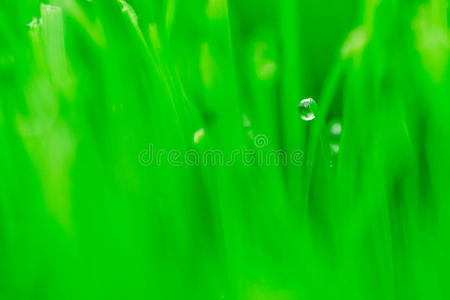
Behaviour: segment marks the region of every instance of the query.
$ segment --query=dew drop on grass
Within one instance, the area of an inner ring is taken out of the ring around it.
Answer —
[[[311,98],[307,98],[300,101],[298,108],[299,108],[300,117],[304,120],[307,121],[313,120],[316,116],[315,115],[317,111],[317,105],[315,101]]]
[[[332,143],[331,145],[330,143],[330,148],[332,152],[337,154],[339,151],[339,144],[336,144]]]
[[[339,119],[333,119],[335,120],[331,120],[328,124],[328,137],[329,137],[331,153],[333,154],[337,154],[339,153],[340,145],[340,138],[342,130],[342,125]]]
[[[339,136],[341,132],[342,128],[341,123],[337,122],[333,122],[335,123],[331,123],[330,128],[330,133],[335,136]]]
[[[253,140],[254,138],[254,134],[252,128],[252,124],[249,118],[246,114],[243,114],[243,125],[244,127],[247,131],[248,136]]]
[[[335,119],[329,122],[327,126],[328,130],[328,135],[331,142],[339,143],[337,142],[339,142],[342,130],[342,125],[340,121],[341,120]]]

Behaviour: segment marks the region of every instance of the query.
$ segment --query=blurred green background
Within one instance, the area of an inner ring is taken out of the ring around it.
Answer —
[[[447,0],[128,0],[53,0],[1,0],[0,15],[0,300],[37,299],[274,299],[450,299],[450,180],[449,9]],[[300,151],[301,163],[247,163],[240,157],[231,165],[204,163],[174,165],[165,155],[158,164],[142,157],[153,149],[200,153],[214,149],[227,157],[242,147],[265,155],[271,150]],[[304,121],[298,111],[299,101],[312,96],[318,105],[314,120]],[[264,137],[264,145],[258,145],[255,137]]]

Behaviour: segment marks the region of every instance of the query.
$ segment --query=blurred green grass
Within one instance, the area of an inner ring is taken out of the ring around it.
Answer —
[[[303,1],[169,0],[90,1],[58,0],[45,2],[4,0],[0,14],[0,299],[429,299],[450,299],[450,184],[449,21],[448,1],[382,0]],[[203,152],[209,149],[220,150],[227,157],[244,146],[257,151],[255,136],[267,137],[268,150],[303,151],[303,165],[247,164],[241,160],[229,166],[204,164],[176,167],[164,158],[161,164],[142,164],[138,156],[151,144],[159,149]],[[315,98],[319,108],[316,118],[308,123],[300,118],[297,106],[301,98]],[[341,135],[329,131],[336,122],[342,126]]]

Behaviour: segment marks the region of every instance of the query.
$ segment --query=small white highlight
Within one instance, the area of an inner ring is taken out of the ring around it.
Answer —
[[[30,29],[35,28],[37,28],[39,26],[40,22],[40,20],[38,18],[34,17],[33,17],[32,21],[28,24],[27,25]]]
[[[204,128],[201,128],[195,132],[194,135],[193,140],[195,144],[199,144],[200,142],[203,138],[205,134],[205,132]]]
[[[342,127],[340,123],[336,123],[332,125],[331,129],[331,133],[335,135],[340,135],[341,133],[341,131]]]
[[[61,7],[45,4],[41,4],[41,12],[42,10],[49,11],[60,11],[62,10]]]
[[[130,4],[123,0],[118,0],[118,3],[122,5],[122,12],[127,13],[131,21],[136,27],[138,23],[138,18],[136,13],[133,8]]]
[[[340,148],[338,144],[330,144],[330,146],[331,150],[335,153],[338,153]]]

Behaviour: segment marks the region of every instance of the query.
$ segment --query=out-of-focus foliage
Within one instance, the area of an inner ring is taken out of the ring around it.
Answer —
[[[448,0],[372,0],[244,0],[58,0],[41,2],[34,0],[2,0],[0,12],[0,300],[125,299],[450,299],[450,104]],[[209,154],[232,157],[237,148],[267,156],[276,151],[299,154],[302,163],[250,162],[239,156],[229,164],[201,162],[187,164],[174,153]],[[299,117],[298,102],[311,96],[318,104],[317,116],[309,122]]]

